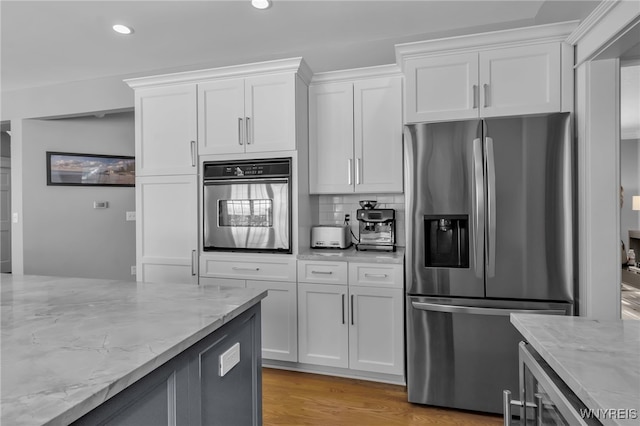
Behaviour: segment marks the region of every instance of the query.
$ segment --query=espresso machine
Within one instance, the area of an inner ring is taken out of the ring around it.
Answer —
[[[357,250],[395,251],[395,209],[376,209],[377,201],[364,200],[359,202],[362,209],[358,209],[356,215],[359,222],[359,242],[356,246]]]

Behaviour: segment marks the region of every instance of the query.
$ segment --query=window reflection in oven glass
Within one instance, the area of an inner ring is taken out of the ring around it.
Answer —
[[[232,200],[219,200],[219,227],[273,227],[273,200],[269,199],[247,199],[239,200],[236,199]]]

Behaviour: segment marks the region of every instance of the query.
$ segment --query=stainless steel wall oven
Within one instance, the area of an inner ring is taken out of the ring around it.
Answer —
[[[220,162],[205,162],[203,169],[203,251],[242,251],[291,253],[291,158],[257,160],[240,160]]]

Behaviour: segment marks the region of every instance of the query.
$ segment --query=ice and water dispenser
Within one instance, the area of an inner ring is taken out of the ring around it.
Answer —
[[[424,216],[425,248],[425,267],[469,268],[469,220],[468,215],[439,215],[437,216]]]

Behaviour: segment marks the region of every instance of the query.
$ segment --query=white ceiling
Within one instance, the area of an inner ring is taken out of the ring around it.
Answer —
[[[330,1],[274,0],[272,7],[262,11],[251,8],[249,0],[215,1],[16,1],[1,0],[0,5],[0,52],[1,90],[7,91],[74,81],[116,76],[128,77],[229,65],[298,56],[303,56],[314,72],[391,63],[395,61],[393,44],[440,37],[585,18],[600,1],[567,0],[437,1]],[[115,22],[132,26],[136,32],[130,36],[121,36],[110,29]]]

